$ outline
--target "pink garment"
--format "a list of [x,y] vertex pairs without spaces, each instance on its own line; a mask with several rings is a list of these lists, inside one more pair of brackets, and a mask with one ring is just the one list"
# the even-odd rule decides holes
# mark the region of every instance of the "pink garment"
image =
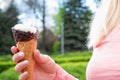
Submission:
[[60,67],[59,67],[58,71],[57,71],[55,80],[79,80],[68,73]]
[[103,40],[94,48],[92,56],[88,64],[86,72],[86,80],[120,80],[120,24],[118,25],[109,33],[107,37]]

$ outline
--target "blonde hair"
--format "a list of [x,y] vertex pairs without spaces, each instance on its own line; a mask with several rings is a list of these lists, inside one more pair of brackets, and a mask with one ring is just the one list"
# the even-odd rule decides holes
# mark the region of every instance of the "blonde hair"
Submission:
[[120,17],[120,0],[102,0],[101,4],[96,13],[95,14],[93,21],[92,21],[90,30],[88,38],[89,39],[88,43],[88,47],[92,47],[97,44],[104,38],[107,36],[107,35],[113,28],[119,19]]

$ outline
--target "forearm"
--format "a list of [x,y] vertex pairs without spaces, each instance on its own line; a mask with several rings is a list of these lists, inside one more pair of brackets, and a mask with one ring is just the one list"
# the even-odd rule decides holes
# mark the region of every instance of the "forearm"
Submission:
[[79,80],[68,73],[59,66],[58,71],[57,69],[55,80]]

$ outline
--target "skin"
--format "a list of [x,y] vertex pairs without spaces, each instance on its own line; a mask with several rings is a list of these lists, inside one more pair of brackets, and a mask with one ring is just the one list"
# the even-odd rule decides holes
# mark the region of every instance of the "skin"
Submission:
[[[34,75],[33,80],[54,80],[56,76],[57,71],[59,67],[54,61],[54,60],[49,57],[49,56],[41,54],[39,51],[40,50],[36,50],[34,53],[35,69],[34,67],[33,75],[33,77]],[[24,57],[24,53],[23,52],[19,52],[16,46],[12,46],[11,49],[12,53],[14,54],[12,60],[16,63],[15,70],[20,73],[19,80],[26,80],[27,76],[29,75],[27,71],[23,72],[22,72],[24,68],[28,66],[29,62],[27,60],[21,61]]]

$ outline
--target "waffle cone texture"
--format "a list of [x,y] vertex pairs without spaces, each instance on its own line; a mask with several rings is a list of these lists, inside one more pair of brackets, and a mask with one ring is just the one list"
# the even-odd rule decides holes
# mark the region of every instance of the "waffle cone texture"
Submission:
[[33,55],[34,56],[33,54],[36,49],[37,45],[37,41],[34,39],[32,39],[28,41],[21,41],[20,43],[20,41],[16,43],[16,45],[18,49],[20,52],[24,52],[25,55],[24,60],[28,60],[29,62],[28,68],[27,66],[23,71],[27,71],[28,73],[28,75],[27,80],[33,80],[33,74],[34,66],[34,62],[33,57],[34,59]]

